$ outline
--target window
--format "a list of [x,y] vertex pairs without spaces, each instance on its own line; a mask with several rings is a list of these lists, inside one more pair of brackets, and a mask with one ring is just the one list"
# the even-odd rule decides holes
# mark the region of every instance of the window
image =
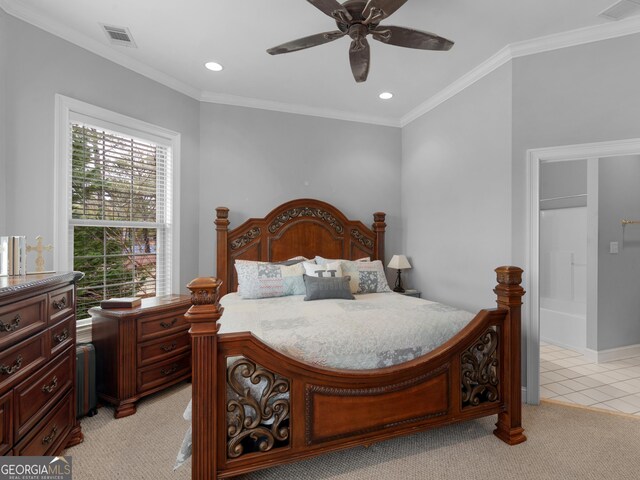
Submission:
[[77,287],[77,313],[80,320],[89,317],[87,310],[105,298],[138,296],[143,297],[169,294],[176,285],[175,239],[176,225],[173,220],[176,140],[177,135],[135,120],[60,96],[58,102],[59,139],[62,145],[57,163],[59,191],[56,197],[61,204],[58,208],[65,220],[56,222],[59,229],[57,238],[62,247],[58,269],[82,271],[86,274]]

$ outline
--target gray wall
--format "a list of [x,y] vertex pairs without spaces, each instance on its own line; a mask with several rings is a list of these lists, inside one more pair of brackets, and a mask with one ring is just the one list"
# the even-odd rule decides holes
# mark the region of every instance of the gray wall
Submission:
[[[598,254],[598,331],[597,350],[603,350],[640,343],[640,225],[629,225],[622,229],[621,219],[640,220],[640,156],[629,156],[599,159],[599,231]],[[610,242],[619,242],[619,254],[609,253]]]
[[582,207],[587,205],[587,160],[576,160],[572,161],[552,162],[542,162],[540,169],[540,209],[544,210],[561,208]]
[[474,311],[495,305],[495,296],[492,292],[495,282],[494,268],[511,263],[511,190],[511,97],[512,73],[510,64],[504,66],[403,129],[402,204],[404,253],[408,255],[413,266],[409,283],[422,291],[423,297],[462,307]]
[[640,34],[613,39],[520,58],[513,60],[513,177],[512,181],[513,223],[513,261],[517,264],[523,264],[526,257],[526,153],[528,149],[635,138],[640,138],[640,122],[637,117],[640,110],[640,63],[636,61],[640,47]]
[[351,218],[362,220],[368,227],[373,221],[373,211],[385,211],[387,215],[386,259],[401,249],[400,195],[401,129],[261,110],[202,103],[200,111],[200,233],[199,272],[202,276],[215,274],[215,242],[214,231],[215,208],[222,205],[230,208],[231,229],[251,217],[262,217],[277,205],[292,199],[306,197],[321,199],[333,204]]
[[7,14],[0,8],[0,235],[9,233],[6,230],[6,151],[6,97],[7,93],[6,86],[6,79],[8,66],[7,63],[7,47],[8,43],[6,23],[7,23]]
[[54,155],[54,96],[58,93],[181,133],[181,196],[180,200],[181,242],[181,285],[189,281],[197,274],[198,209],[199,105],[196,101],[65,41],[12,17],[3,14],[2,32],[12,41],[0,43],[0,49],[6,57],[5,74],[9,94],[6,101],[6,114],[11,120],[6,127],[7,178],[12,179],[6,186],[7,230],[14,234],[23,234],[32,239],[40,233],[47,241],[53,241]]
[[[515,59],[513,63],[513,126],[512,229],[513,261],[516,265],[523,265],[526,257],[526,153],[528,149],[636,138],[640,138],[640,124],[637,117],[640,110],[640,96],[637,89],[640,84],[640,64],[635,60],[640,50],[640,35],[637,34]],[[593,335],[588,328],[588,347],[594,345]]]

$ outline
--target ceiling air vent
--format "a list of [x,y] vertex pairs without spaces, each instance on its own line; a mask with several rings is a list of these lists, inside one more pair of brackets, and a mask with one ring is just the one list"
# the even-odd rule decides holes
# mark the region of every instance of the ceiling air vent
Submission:
[[640,0],[620,0],[599,14],[600,16],[609,20],[617,21],[640,13]]
[[112,44],[136,48],[136,45],[128,28],[124,27],[118,27],[101,24],[109,39]]

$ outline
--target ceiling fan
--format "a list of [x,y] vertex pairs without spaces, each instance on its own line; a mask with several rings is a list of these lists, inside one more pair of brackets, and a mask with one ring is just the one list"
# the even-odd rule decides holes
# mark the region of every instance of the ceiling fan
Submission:
[[338,30],[317,34],[291,41],[267,50],[268,54],[275,55],[297,51],[331,42],[347,35],[352,39],[349,54],[352,72],[356,82],[365,82],[368,76],[370,65],[370,47],[366,37],[370,35],[374,39],[386,44],[416,49],[448,51],[453,46],[454,42],[431,33],[397,26],[380,26],[379,22],[390,16],[398,9],[405,4],[407,0],[349,0],[341,4],[336,0],[306,0],[336,21]]

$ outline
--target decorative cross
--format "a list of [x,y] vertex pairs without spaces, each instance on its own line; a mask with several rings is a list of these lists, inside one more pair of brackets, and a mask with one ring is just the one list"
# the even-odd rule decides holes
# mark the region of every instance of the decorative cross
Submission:
[[44,272],[45,262],[43,255],[43,251],[52,251],[54,246],[50,245],[43,246],[43,240],[42,236],[37,236],[36,239],[37,242],[35,246],[27,245],[26,249],[28,253],[32,251],[36,251],[38,255],[35,261],[36,268],[36,272]]

